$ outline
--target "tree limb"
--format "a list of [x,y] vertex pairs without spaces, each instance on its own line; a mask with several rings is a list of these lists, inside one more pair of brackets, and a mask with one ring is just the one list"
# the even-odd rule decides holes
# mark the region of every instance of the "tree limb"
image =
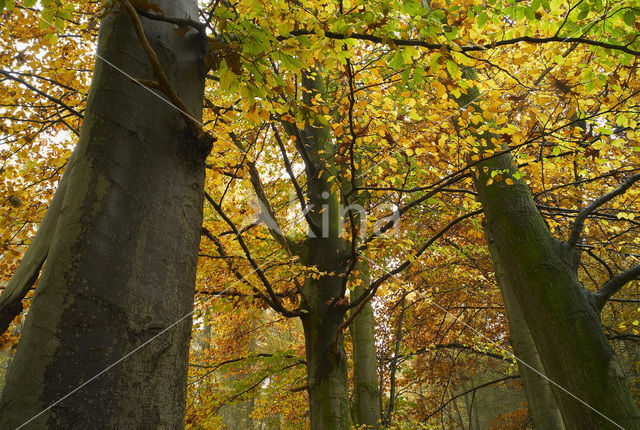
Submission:
[[135,7],[136,12],[141,16],[151,20],[166,22],[180,27],[191,27],[195,29],[200,33],[206,37],[206,24],[194,20],[183,18],[168,17],[161,15],[149,12],[145,10],[138,7]]
[[[554,43],[573,43],[594,46],[624,52],[636,56],[640,56],[640,51],[632,49],[625,45],[620,45],[589,39],[582,37],[569,37],[555,36],[540,38],[529,36],[524,36],[496,41],[484,44],[477,44],[462,46],[454,46],[449,44],[431,43],[423,40],[411,39],[385,38],[378,36],[356,33],[342,33],[325,31],[324,36],[330,39],[341,40],[353,39],[371,42],[376,44],[420,47],[432,50],[451,49],[452,51],[467,52],[481,52],[498,47],[512,45],[522,43],[539,44]],[[310,30],[302,29],[291,31],[288,36],[277,36],[278,41],[282,41],[292,37],[317,34],[315,30]]]
[[425,422],[433,416],[439,412],[450,403],[456,399],[470,393],[482,388],[498,383],[520,378],[520,375],[508,375],[508,376],[484,383],[467,390],[452,397],[448,400],[442,404],[433,412],[423,419],[423,422]]
[[581,236],[585,220],[596,210],[601,206],[616,197],[624,193],[636,182],[640,179],[640,172],[629,177],[618,187],[595,200],[581,211],[576,218],[571,231],[570,236],[567,242],[571,247],[575,248]]
[[322,237],[322,233],[321,229],[310,216],[310,209],[307,205],[304,193],[296,178],[294,173],[284,145],[279,133],[275,125],[272,125],[272,127],[276,141],[279,147],[283,157],[283,161],[287,172],[293,185],[303,213],[304,217],[313,233],[318,237]]
[[243,238],[241,233],[233,222],[224,212],[221,207],[209,194],[205,192],[205,199],[211,204],[215,210],[229,226],[235,235],[248,261],[266,289],[270,300],[269,302],[273,309],[287,317],[292,317],[301,316],[300,312],[287,310],[277,296],[270,282],[262,269],[252,257],[250,251]]
[[55,233],[60,212],[66,192],[68,177],[72,168],[73,155],[67,167],[43,220],[31,244],[25,253],[17,269],[0,298],[0,334],[5,332],[14,318],[23,311],[22,300],[38,278],[41,269],[47,257]]
[[83,119],[83,115],[71,107],[61,100],[54,97],[38,89],[32,85],[20,78],[14,76],[10,73],[4,70],[0,70],[0,75],[2,75],[9,79],[19,83],[34,92],[44,97],[50,101],[62,107],[78,117],[78,118]]
[[611,297],[619,291],[627,283],[640,277],[640,264],[638,264],[621,273],[610,279],[594,294],[598,311],[601,311],[604,306],[609,299]]
[[212,136],[205,132],[201,123],[194,115],[173,87],[165,73],[160,63],[159,58],[146,37],[145,32],[135,7],[132,4],[130,0],[118,0],[132,20],[133,26],[139,41],[149,60],[155,75],[158,79],[158,87],[169,99],[184,117],[191,130],[198,141],[210,148],[215,140]]

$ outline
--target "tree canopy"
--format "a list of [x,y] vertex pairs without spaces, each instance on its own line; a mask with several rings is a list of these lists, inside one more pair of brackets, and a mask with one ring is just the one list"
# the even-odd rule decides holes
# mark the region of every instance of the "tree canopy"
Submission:
[[[638,232],[640,153],[637,125],[639,118],[640,3],[636,1],[486,0],[279,0],[199,1],[199,19],[171,16],[155,1],[0,0],[2,31],[0,55],[0,286],[7,289],[62,177],[83,124],[101,18],[115,14],[130,14],[143,54],[138,60],[154,69],[155,80],[127,76],[178,110],[198,139],[214,142],[206,161],[205,197],[194,306],[185,417],[187,428],[308,428],[313,389],[315,369],[311,362],[311,345],[333,344],[339,374],[345,372],[347,408],[353,404],[358,335],[347,329],[372,306],[381,422],[393,428],[528,428],[530,414],[520,388],[521,367],[531,365],[513,354],[513,332],[494,267],[498,259],[487,247],[488,194],[508,187],[526,189],[551,235],[570,246],[578,282],[593,294],[594,305],[634,399],[640,398],[638,372],[640,243]],[[192,114],[167,78],[141,26],[161,21],[176,39],[198,34],[204,45],[202,59],[206,72],[202,121]],[[20,338],[23,316],[13,308],[10,328],[0,336],[0,347],[11,354]],[[36,272],[19,304],[27,311],[38,284]],[[329,319],[333,325],[325,340],[309,341]],[[516,241],[528,241],[526,230],[507,232],[500,227]],[[493,388],[488,397],[504,408],[479,411]],[[539,325],[544,325],[546,309],[537,309]],[[528,325],[534,326],[532,311],[524,309]],[[595,410],[618,427],[606,410]],[[587,407],[595,400],[575,395]],[[506,154],[511,165],[498,164]]]

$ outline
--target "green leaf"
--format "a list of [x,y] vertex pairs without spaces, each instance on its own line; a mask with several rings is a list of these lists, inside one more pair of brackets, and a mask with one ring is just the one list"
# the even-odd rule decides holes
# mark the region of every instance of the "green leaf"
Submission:
[[424,70],[422,67],[418,67],[414,70],[413,75],[414,79],[416,82],[419,85],[423,83]]
[[431,58],[430,63],[430,72],[434,75],[436,75],[440,68],[440,64],[439,61],[442,56],[442,54],[436,54]]
[[535,19],[535,11],[533,8],[529,7],[527,8],[525,8],[524,13],[526,18],[530,21],[534,21]]
[[477,16],[477,22],[478,28],[482,28],[486,23],[488,19],[488,14],[487,16],[486,12],[483,12]]
[[629,10],[624,13],[623,18],[624,21],[627,25],[631,26],[634,24],[636,17],[635,13],[633,11]]
[[458,76],[460,72],[460,71],[459,67],[454,60],[448,59],[446,64],[447,68],[447,69],[453,78],[459,77]]
[[581,20],[586,18],[589,12],[589,10],[588,8],[584,8],[584,9],[580,11],[576,18],[577,20]]
[[593,92],[594,88],[594,84],[593,80],[590,80],[585,86],[585,90],[588,94],[589,93]]
[[392,68],[396,70],[400,68],[404,65],[404,60],[401,49],[400,51],[399,51],[395,54],[389,62],[389,64]]
[[37,2],[37,0],[24,0],[23,3],[25,7],[33,7]]

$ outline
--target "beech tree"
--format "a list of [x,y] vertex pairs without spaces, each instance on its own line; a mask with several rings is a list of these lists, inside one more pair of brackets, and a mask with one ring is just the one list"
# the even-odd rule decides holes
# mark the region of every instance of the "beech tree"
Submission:
[[[521,373],[535,426],[574,428],[622,425],[634,428],[638,413],[597,315],[607,300],[638,273],[619,249],[636,249],[633,192],[620,212],[602,212],[602,204],[630,189],[637,172],[635,145],[638,47],[635,4],[609,5],[588,1],[569,6],[558,1],[507,2],[329,1],[276,2],[257,0],[197,2],[157,2],[120,0],[104,9],[92,88],[85,110],[79,95],[57,84],[59,76],[30,76],[21,70],[1,73],[13,86],[3,99],[10,105],[16,87],[33,94],[57,132],[74,133],[83,119],[79,142],[34,240],[0,299],[0,321],[6,329],[25,303],[44,263],[1,402],[3,425],[17,426],[29,420],[41,426],[96,422],[105,425],[182,426],[189,334],[198,254],[198,320],[215,339],[215,320],[232,311],[244,312],[241,319],[228,315],[224,328],[256,318],[300,320],[303,336],[291,335],[292,350],[256,352],[256,344],[229,358],[231,341],[210,356],[199,348],[187,415],[190,427],[217,422],[218,402],[199,392],[215,385],[201,380],[233,362],[248,366],[231,402],[281,383],[291,392],[290,417],[308,396],[310,428],[343,429],[356,425],[404,425],[395,413],[409,411],[412,420],[445,426],[444,411],[459,398],[445,377],[429,371],[422,357],[433,358],[437,371],[471,372],[476,363],[467,356],[529,364]],[[505,318],[495,291],[484,247],[482,217],[508,317],[515,357],[508,351]],[[39,214],[2,215],[8,243],[22,251],[32,231],[15,231],[15,219],[39,220]],[[42,2],[42,18],[56,23],[71,19],[58,2]],[[599,201],[598,182],[617,187],[628,184]],[[598,250],[578,240],[585,234],[603,244]],[[605,284],[601,291],[589,294],[579,283]],[[353,363],[353,403],[350,397],[349,336]],[[378,332],[388,334],[393,344],[375,336],[374,309]],[[562,194],[569,171],[576,186]],[[598,216],[600,233],[584,230]],[[20,209],[13,188],[6,204]],[[11,131],[25,141],[26,131],[17,126]],[[260,372],[249,372],[259,359],[265,365]],[[575,222],[561,224],[557,218],[574,215]],[[1,341],[14,344],[16,329]],[[540,286],[541,272],[554,289]],[[440,351],[453,351],[443,366]],[[519,378],[509,372],[496,383]],[[426,380],[447,383],[424,388]],[[15,58],[26,55],[16,43]],[[33,1],[12,13],[27,12]],[[588,254],[579,266],[578,250]],[[542,248],[527,245],[532,236]],[[468,367],[459,371],[459,355]],[[52,26],[49,41],[59,34]],[[306,382],[298,380],[304,366]]]
[[[102,21],[93,80],[78,143],[47,214],[8,291],[26,289],[34,282],[45,259],[43,271],[0,402],[0,425],[6,429],[27,425],[40,428],[88,426],[115,427],[128,425],[182,427],[184,419],[186,370],[197,253],[202,215],[204,160],[209,150],[190,122],[197,122],[201,112],[204,78],[202,34],[194,30],[179,38],[168,23],[146,20],[143,33],[158,58],[148,59],[129,15],[120,10],[108,13]],[[136,79],[157,81],[171,85],[194,117],[186,118],[163,95],[140,84]],[[197,17],[196,1],[165,1],[157,3],[168,16]],[[165,76],[156,76],[152,62],[159,61]],[[142,354],[134,354],[137,348],[146,348]]]

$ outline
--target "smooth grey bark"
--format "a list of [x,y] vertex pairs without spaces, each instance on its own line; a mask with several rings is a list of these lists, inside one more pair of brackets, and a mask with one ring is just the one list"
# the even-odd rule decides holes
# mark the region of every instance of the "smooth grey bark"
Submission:
[[[350,428],[347,363],[341,336],[337,345],[334,345],[334,338],[338,329],[344,318],[344,312],[330,304],[339,293],[341,288],[341,278],[326,276],[319,280],[308,279],[304,286],[304,291],[308,300],[309,312],[302,319],[305,337],[310,416],[310,429],[315,430],[346,430]],[[335,268],[339,261],[331,253],[335,256],[335,249],[332,245],[311,240],[310,242],[313,258],[307,261],[323,271]]]
[[552,388],[545,376],[545,371],[514,292],[515,288],[510,284],[504,268],[500,262],[500,256],[497,250],[488,230],[484,232],[494,267],[496,281],[501,291],[506,310],[510,334],[510,341],[517,363],[528,405],[529,414],[534,430],[560,430],[564,429],[562,418],[554,397]]
[[[134,78],[154,79],[149,62],[133,31],[130,17],[123,13],[106,14],[101,25],[95,71],[80,138],[68,174],[68,183],[45,265],[0,402],[0,428],[15,428],[30,420],[27,428],[181,428],[184,424],[186,378],[197,255],[202,215],[205,149],[199,148],[180,112],[100,58],[104,58]],[[204,46],[198,32],[192,31],[180,38],[167,23],[143,20],[145,31],[175,89],[193,112],[201,113],[205,73],[201,62]],[[196,0],[155,0],[166,16],[198,18]]]
[[[354,425],[376,430],[380,428],[382,421],[381,408],[380,383],[378,375],[378,363],[376,351],[375,320],[371,300],[368,300],[355,317],[349,327],[352,345],[353,373],[353,394],[352,417]],[[366,218],[365,208],[368,200],[362,194],[357,192],[353,193],[353,186],[362,186],[362,178],[357,174],[354,178],[343,179],[342,189],[352,196],[350,200],[343,198],[343,203],[348,208],[353,207],[355,210],[349,214],[345,213],[343,223],[348,219],[356,225],[351,234],[363,234],[360,230]],[[371,287],[370,267],[369,262],[364,256],[360,256],[356,262],[355,268],[358,275],[358,281],[349,294],[352,301],[358,298]],[[352,242],[352,246],[358,246],[359,242],[356,236],[356,241]],[[362,164],[359,159],[358,164]]]
[[567,429],[640,429],[640,413],[630,394],[625,377],[614,353],[603,332],[598,312],[595,308],[591,293],[580,285],[575,269],[572,249],[564,242],[553,237],[536,207],[529,189],[522,178],[510,186],[502,181],[486,185],[492,171],[500,170],[505,178],[512,176],[516,169],[508,153],[481,163],[474,181],[487,221],[486,229],[494,241],[495,248],[534,341],[547,374],[553,382],[554,394]]
[[[381,419],[379,383],[378,379],[375,337],[375,321],[371,301],[368,301],[350,325],[350,333],[351,333],[354,369],[353,382],[354,389],[353,420],[355,425],[364,426],[373,429],[379,429]],[[370,284],[369,264],[365,261],[360,261],[358,265],[362,284],[356,286],[351,293],[352,298],[359,297]]]

